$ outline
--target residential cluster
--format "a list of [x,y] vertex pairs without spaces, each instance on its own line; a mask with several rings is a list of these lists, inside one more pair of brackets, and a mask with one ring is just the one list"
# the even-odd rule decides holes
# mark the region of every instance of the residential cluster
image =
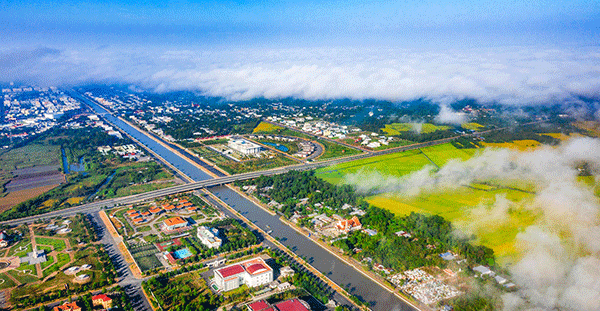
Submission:
[[4,112],[3,119],[0,125],[0,135],[10,139],[21,138],[45,132],[57,125],[57,120],[67,113],[73,111],[79,110],[81,106],[79,102],[63,92],[55,88],[42,88],[29,86],[25,87],[2,88],[3,108]]
[[96,149],[103,155],[107,155],[112,152],[113,154],[118,155],[125,159],[144,162],[145,161],[150,161],[150,157],[145,155],[146,154],[135,145],[131,144],[125,144],[127,145],[111,146],[100,146]]
[[423,303],[429,305],[433,305],[440,301],[448,299],[461,295],[462,293],[452,285],[448,285],[421,269],[417,268],[412,270],[404,271],[404,273],[398,274],[388,277],[389,280],[400,288],[405,293],[413,297]]

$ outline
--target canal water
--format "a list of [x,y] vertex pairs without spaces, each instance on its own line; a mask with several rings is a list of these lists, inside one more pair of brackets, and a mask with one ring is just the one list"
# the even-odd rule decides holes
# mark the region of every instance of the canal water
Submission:
[[272,230],[271,236],[278,238],[281,243],[289,247],[293,252],[302,257],[309,263],[339,285],[345,287],[352,294],[367,302],[372,310],[383,311],[415,310],[414,309],[389,292],[383,289],[377,284],[318,245],[279,220],[279,216],[272,216],[236,192],[225,186],[208,189],[214,194],[249,220],[266,231]]
[[[280,242],[288,247],[298,255],[303,257],[313,266],[339,285],[348,289],[350,293],[358,297],[369,304],[372,310],[379,311],[397,311],[412,310],[414,309],[392,294],[382,288],[374,282],[327,251],[323,249],[305,236],[299,233],[280,221],[277,216],[273,216],[263,210],[253,203],[236,192],[226,187],[214,187],[209,190],[218,197],[243,215],[248,219],[265,230],[273,230],[271,236],[279,238]],[[99,114],[149,148],[196,181],[209,179],[211,177],[187,161],[161,145],[136,129],[108,113],[104,108],[87,99],[80,96],[76,96],[93,108]]]

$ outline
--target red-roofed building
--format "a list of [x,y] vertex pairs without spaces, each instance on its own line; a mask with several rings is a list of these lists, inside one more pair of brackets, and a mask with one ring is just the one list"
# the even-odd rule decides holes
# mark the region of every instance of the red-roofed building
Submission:
[[81,311],[82,309],[78,306],[76,302],[69,302],[71,303],[66,303],[62,305],[54,307],[53,310],[54,311]]
[[225,292],[239,287],[240,285],[245,284],[249,287],[255,287],[267,284],[273,281],[273,270],[262,258],[258,257],[236,264],[231,265],[214,271],[214,281],[218,288]]
[[358,230],[362,229],[362,225],[359,220],[356,216],[355,216],[350,219],[345,219],[341,220],[336,224],[336,228],[341,231],[347,233],[351,231]]
[[170,231],[185,227],[188,225],[188,222],[181,217],[173,217],[163,221],[163,229],[169,231]]
[[305,302],[296,298],[288,300],[275,304],[275,308],[279,311],[310,311],[310,306]]
[[92,297],[93,306],[101,306],[105,309],[109,309],[113,307],[112,306],[113,301],[111,298],[104,294],[100,294]]
[[265,300],[260,300],[255,302],[254,302],[247,305],[249,311],[268,311],[273,310],[272,306],[268,304]]
[[152,208],[148,211],[153,214],[157,214],[163,211],[162,210],[162,209],[158,207],[154,207],[156,208]]

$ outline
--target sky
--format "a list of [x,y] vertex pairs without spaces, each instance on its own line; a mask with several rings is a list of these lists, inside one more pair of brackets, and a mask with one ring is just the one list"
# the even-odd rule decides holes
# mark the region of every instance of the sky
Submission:
[[97,82],[131,83],[155,91],[190,89],[233,99],[250,97],[361,98],[369,97],[396,100],[426,97],[470,97],[486,101],[513,103],[545,102],[580,96],[596,96],[600,87],[599,67],[600,59],[600,0],[469,1],[465,0],[385,1],[127,1],[21,1],[5,0],[0,2],[0,71],[0,83],[15,81],[47,85],[58,85]]

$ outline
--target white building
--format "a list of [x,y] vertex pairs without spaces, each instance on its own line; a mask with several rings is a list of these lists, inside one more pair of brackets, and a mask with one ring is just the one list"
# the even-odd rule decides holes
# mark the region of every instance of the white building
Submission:
[[235,289],[244,284],[245,284],[249,287],[255,287],[271,283],[273,280],[273,270],[260,256],[252,259],[222,268],[214,271],[214,283],[221,291],[227,291]]
[[260,145],[251,142],[244,139],[230,139],[228,142],[228,146],[232,149],[233,149],[243,154],[255,154],[260,153],[262,149]]
[[215,228],[208,228],[204,226],[199,226],[197,230],[197,236],[203,244],[209,248],[218,248],[222,245],[222,241],[218,236],[218,230]]

